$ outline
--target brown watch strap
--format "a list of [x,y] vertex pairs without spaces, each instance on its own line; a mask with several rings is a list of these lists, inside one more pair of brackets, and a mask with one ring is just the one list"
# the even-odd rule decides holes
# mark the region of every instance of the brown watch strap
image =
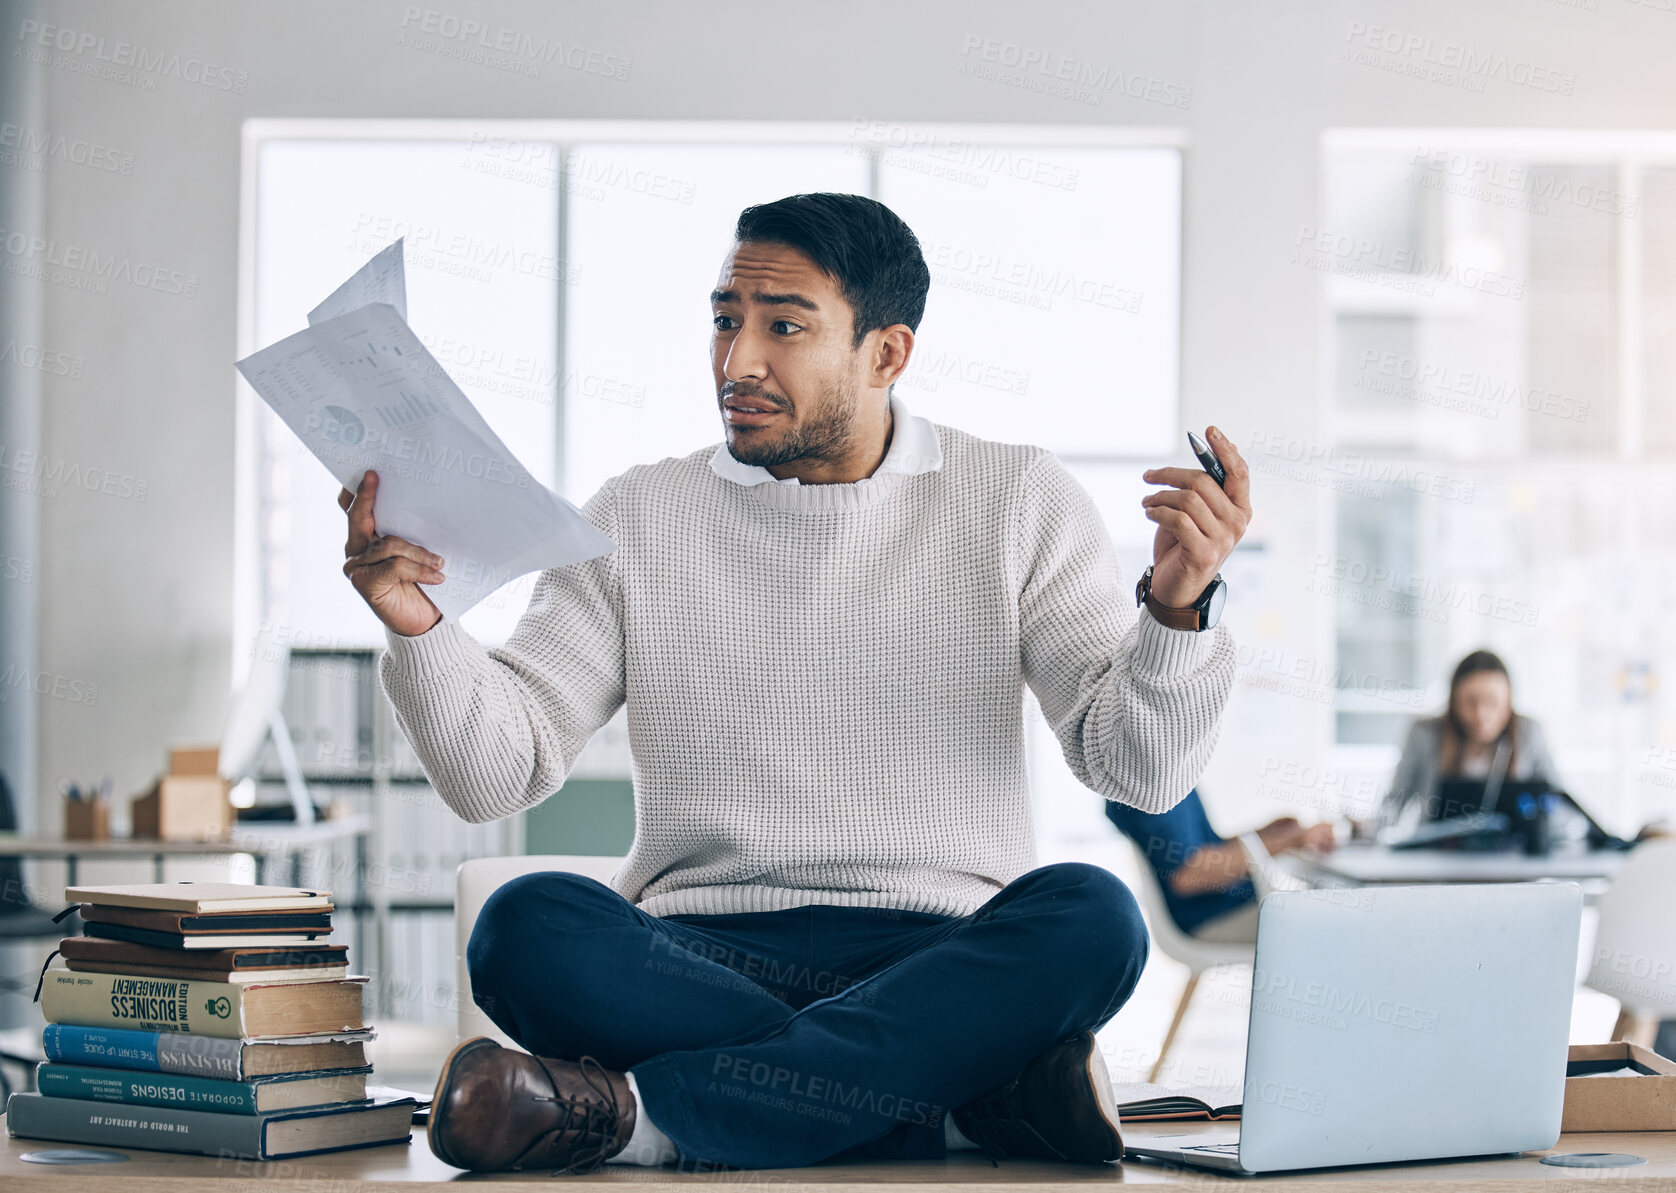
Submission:
[[1156,621],[1169,628],[1180,630],[1200,631],[1202,613],[1194,607],[1176,608],[1164,606],[1148,591],[1143,602]]

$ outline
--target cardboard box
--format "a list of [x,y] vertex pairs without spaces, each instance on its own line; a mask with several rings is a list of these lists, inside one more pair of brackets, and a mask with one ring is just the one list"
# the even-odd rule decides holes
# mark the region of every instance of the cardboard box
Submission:
[[109,840],[109,801],[102,799],[83,800],[64,800],[65,822],[64,835],[67,840]]
[[[1574,1045],[1570,1047],[1561,1132],[1676,1130],[1676,1063],[1625,1040],[1606,1044]],[[1624,1067],[1635,1068],[1638,1075],[1622,1077],[1571,1075],[1579,1070],[1607,1071]]]
[[215,776],[218,772],[218,747],[173,747],[170,752],[169,774],[176,775]]
[[134,801],[131,808],[131,835],[137,838],[184,841],[223,840],[233,822],[234,813],[229,798],[229,785],[217,774],[218,750],[214,747],[183,747],[170,750],[170,771],[159,779],[148,792]]

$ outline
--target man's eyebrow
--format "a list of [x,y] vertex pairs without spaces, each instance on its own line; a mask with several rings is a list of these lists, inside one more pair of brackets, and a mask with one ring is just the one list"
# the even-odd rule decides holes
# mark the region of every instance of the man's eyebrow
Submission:
[[[760,305],[787,305],[799,307],[814,312],[819,312],[820,308],[817,303],[803,295],[795,293],[756,293],[751,296],[752,301]],[[724,302],[732,303],[740,301],[740,295],[735,289],[713,290],[710,297],[712,305]]]

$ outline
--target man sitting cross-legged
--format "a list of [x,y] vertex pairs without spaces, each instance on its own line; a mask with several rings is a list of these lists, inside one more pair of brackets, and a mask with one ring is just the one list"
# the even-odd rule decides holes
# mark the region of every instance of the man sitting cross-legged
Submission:
[[437,611],[422,587],[442,580],[447,561],[375,528],[376,474],[340,498],[350,521],[345,573],[389,629],[380,679],[434,786],[458,815],[477,823],[527,810],[559,789],[588,738],[627,703],[637,822],[631,852],[608,885],[565,873],[534,874],[507,884],[486,903],[467,950],[474,1001],[527,1053],[473,1039],[451,1053],[439,1078],[429,1137],[439,1157],[460,1168],[587,1170],[608,1162],[797,1166],[842,1156],[936,1157],[952,1146],[981,1146],[988,1154],[1098,1163],[1121,1157],[1116,1111],[1093,1034],[1131,995],[1148,949],[1131,893],[1101,867],[1036,864],[1023,743],[1022,691],[1031,686],[1078,779],[1105,798],[1160,812],[1189,792],[1210,754],[1235,667],[1217,572],[1250,520],[1248,469],[1231,442],[1212,428],[1208,438],[1226,467],[1226,491],[1200,469],[1154,468],[1144,513],[1157,524],[1153,566],[1131,594],[1091,498],[1050,451],[988,440],[912,415],[890,389],[909,361],[930,278],[915,235],[887,207],[861,196],[812,193],[744,210],[712,295],[711,369],[725,443],[625,470],[594,493],[582,512],[619,545],[610,555],[541,573],[527,610],[505,646],[488,650]]

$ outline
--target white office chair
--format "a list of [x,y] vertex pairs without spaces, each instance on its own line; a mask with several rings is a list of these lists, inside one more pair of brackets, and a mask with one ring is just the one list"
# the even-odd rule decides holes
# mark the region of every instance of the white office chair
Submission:
[[492,893],[510,880],[527,874],[550,871],[567,871],[607,883],[625,859],[612,856],[564,855],[533,855],[476,859],[461,864],[456,873],[455,915],[455,976],[457,996],[457,1038],[461,1041],[476,1036],[488,1036],[506,1047],[518,1048],[472,1001],[466,951],[472,930],[484,904]]
[[1620,1012],[1612,1034],[1613,1040],[1626,1039],[1650,1048],[1660,1020],[1676,1018],[1676,916],[1671,913],[1676,901],[1676,839],[1646,841],[1635,848],[1597,904],[1598,921],[1591,967],[1583,985],[1619,999]]
[[1182,931],[1170,915],[1160,885],[1142,850],[1130,840],[1136,863],[1139,902],[1155,945],[1168,957],[1188,967],[1189,974],[1155,1062],[1147,1080],[1157,1082],[1203,972],[1217,967],[1252,963],[1254,959],[1254,944],[1202,941]]
[[1296,891],[1309,889],[1310,884],[1270,854],[1256,831],[1251,831],[1236,838],[1247,864],[1247,876],[1253,885],[1256,898],[1259,902],[1269,894],[1279,891]]

